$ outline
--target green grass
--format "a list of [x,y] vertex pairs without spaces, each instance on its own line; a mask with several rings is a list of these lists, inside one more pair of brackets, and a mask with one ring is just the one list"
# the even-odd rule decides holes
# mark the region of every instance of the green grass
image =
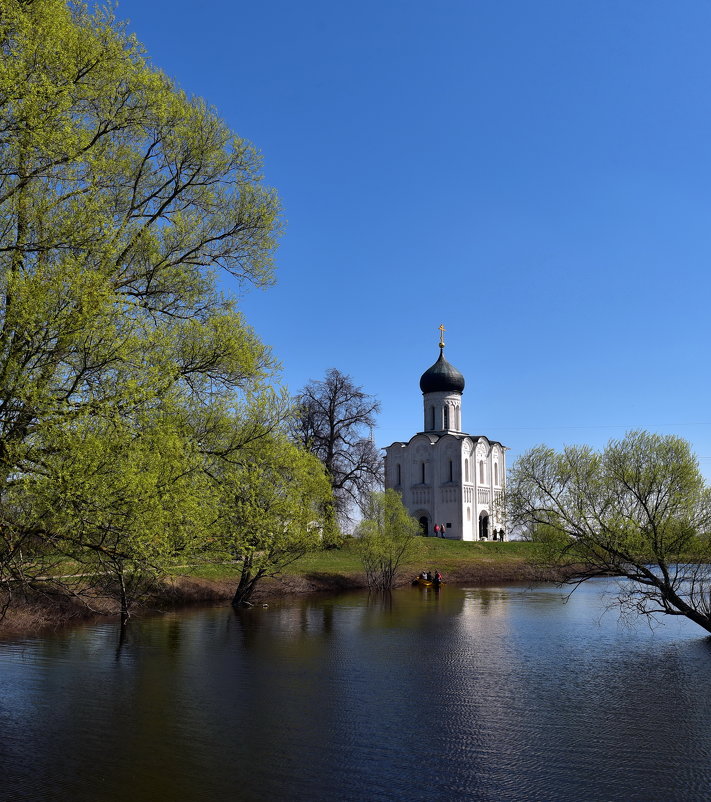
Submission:
[[474,561],[482,560],[505,561],[530,559],[538,553],[536,544],[521,541],[501,542],[478,542],[454,541],[435,538],[420,538],[419,543],[422,554],[434,558]]
[[356,548],[356,542],[348,539],[341,548],[308,553],[287,568],[287,572],[291,574],[304,575],[315,573],[334,574],[348,574],[363,571],[362,563]]
[[[534,559],[538,554],[538,548],[536,544],[524,542],[472,542],[456,541],[434,538],[417,538],[415,555],[403,564],[403,569],[411,569],[417,573],[424,569],[437,568],[444,570],[477,562],[491,562],[504,563],[524,561]],[[288,573],[301,575],[313,573],[344,574],[362,572],[362,565],[357,550],[357,541],[347,540],[343,548],[307,554],[287,569]]]
[[[413,556],[402,565],[403,570],[418,573],[424,569],[438,569],[444,571],[476,563],[509,563],[534,559],[539,555],[540,545],[527,542],[471,542],[455,541],[436,538],[417,538],[415,542],[416,547]],[[350,575],[362,573],[363,569],[355,539],[347,539],[341,548],[323,551],[311,552],[290,565],[283,573],[287,575],[307,576],[311,574]],[[225,554],[206,555],[199,563],[189,565],[181,562],[171,570],[172,574],[217,581],[234,579],[239,576],[241,564],[225,560]],[[65,560],[53,565],[46,575],[67,576],[82,573],[84,567],[71,561]]]
[[[403,570],[418,573],[424,569],[438,569],[444,572],[474,563],[512,563],[535,559],[539,551],[537,544],[517,541],[511,542],[468,542],[431,538],[417,538],[415,554],[402,565]],[[360,574],[363,570],[355,539],[347,539],[342,548],[308,553],[285,569],[284,574],[306,576],[311,574],[340,575]],[[212,580],[234,579],[239,573],[239,564],[207,561],[201,564],[188,567],[180,566],[174,573]]]
[[233,579],[240,576],[241,564],[232,562],[226,563],[217,559],[214,563],[208,561],[189,566],[182,565],[176,566],[172,573],[176,575],[186,576],[216,581],[229,579]]

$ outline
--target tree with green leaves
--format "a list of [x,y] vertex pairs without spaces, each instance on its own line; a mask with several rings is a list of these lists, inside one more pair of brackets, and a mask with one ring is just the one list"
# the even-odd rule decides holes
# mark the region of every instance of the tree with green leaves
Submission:
[[326,502],[330,496],[330,486],[321,464],[314,456],[296,446],[280,433],[275,433],[244,448],[228,461],[223,461],[215,476],[219,493],[218,516],[212,528],[215,543],[240,564],[240,576],[232,601],[235,607],[248,605],[259,581],[265,577],[274,577],[309,550],[320,548],[328,523],[323,514]]
[[[216,289],[216,274],[220,270],[244,285],[266,286],[273,281],[273,252],[281,224],[277,195],[261,183],[259,155],[250,143],[234,135],[202,100],[189,97],[149,63],[141,46],[107,10],[59,0],[0,0],[0,437],[0,586],[42,575],[42,560],[62,544],[94,491],[106,500],[106,521],[83,521],[75,530],[87,539],[71,548],[73,559],[86,561],[110,518],[129,520],[127,539],[146,545],[158,530],[162,506],[181,505],[193,491],[183,479],[147,500],[137,476],[145,474],[147,484],[176,470],[172,450],[158,445],[172,438],[171,425],[191,457],[205,448],[224,457],[250,439],[271,430],[277,422],[251,420],[252,431],[217,445],[213,436],[225,415],[244,409],[269,411],[274,361],[231,302]],[[157,446],[152,455],[140,446],[140,428],[148,425]],[[78,480],[94,472],[106,482],[100,489]],[[41,497],[58,503],[53,516],[42,511]],[[78,481],[71,493],[71,477],[58,468],[63,463]],[[37,504],[27,493],[43,485]],[[140,533],[143,519],[153,534]],[[115,464],[108,459],[113,443]]]
[[514,524],[542,534],[552,562],[575,571],[574,582],[600,576],[617,576],[625,580],[620,586],[619,600],[625,609],[652,616],[657,613],[685,616],[711,633],[711,490],[705,484],[689,444],[680,438],[636,431],[627,434],[622,440],[612,440],[600,454],[587,447],[566,447],[560,454],[542,445],[522,455],[512,469],[507,490],[507,505]]
[[55,572],[59,586],[92,605],[97,598],[117,599],[124,621],[129,617],[133,604],[147,593],[181,556],[188,558],[200,548],[200,539],[211,518],[210,494],[213,489],[203,469],[204,461],[190,430],[185,428],[180,413],[170,415],[164,405],[159,415],[145,415],[128,421],[118,414],[108,417],[84,416],[56,435],[55,456],[43,459],[44,474],[27,475],[24,488],[26,507],[35,511],[34,519],[41,523],[45,543],[56,560],[73,567],[70,575]]
[[404,560],[415,556],[419,541],[417,537],[420,533],[419,523],[410,516],[403,504],[400,496],[395,490],[389,489],[383,492],[371,493],[365,512],[365,517],[359,524],[357,532],[359,549],[365,572],[368,587],[373,590],[386,591],[391,589],[395,582],[399,568]]

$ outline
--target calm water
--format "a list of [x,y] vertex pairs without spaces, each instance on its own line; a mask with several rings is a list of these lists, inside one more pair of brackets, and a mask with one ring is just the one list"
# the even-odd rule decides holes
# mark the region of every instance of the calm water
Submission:
[[549,586],[470,589],[448,586],[438,593],[408,587],[386,600],[357,595],[301,600],[239,614],[220,607],[133,622],[120,649],[115,625],[101,624],[42,639],[0,644],[0,799],[7,800],[401,800],[711,800],[711,642],[700,629],[673,618],[652,632],[645,624],[623,627],[614,612],[604,614],[606,581],[583,586],[566,605],[562,590]]

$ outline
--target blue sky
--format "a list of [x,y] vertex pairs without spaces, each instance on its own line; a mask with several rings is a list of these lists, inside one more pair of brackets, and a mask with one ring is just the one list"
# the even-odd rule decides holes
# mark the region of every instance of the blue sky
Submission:
[[711,3],[706,0],[449,0],[269,1],[258,3],[121,0],[117,12],[144,43],[153,61],[188,92],[204,97],[239,135],[251,140],[263,153],[265,178],[281,197],[288,226],[278,252],[278,286],[246,295],[240,304],[248,320],[284,365],[284,379],[293,392],[332,366],[348,374],[383,403],[375,438],[380,447],[411,436],[423,426],[418,376],[437,359],[438,325],[445,323],[448,359],[466,376],[462,426],[510,446],[509,460],[535,444],[588,443],[597,447],[635,427],[689,438],[706,476],[711,479],[711,381],[708,368],[711,243]]

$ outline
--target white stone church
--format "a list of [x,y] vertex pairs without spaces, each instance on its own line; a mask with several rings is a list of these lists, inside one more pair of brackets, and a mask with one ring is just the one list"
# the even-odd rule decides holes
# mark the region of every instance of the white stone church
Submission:
[[461,406],[465,382],[463,375],[447,361],[444,355],[444,343],[441,336],[439,359],[419,378],[424,404],[424,430],[405,442],[396,442],[385,449],[385,487],[394,489],[400,493],[404,504],[412,516],[419,520],[423,534],[461,540],[507,540],[499,506],[506,481],[506,446],[483,435],[474,436],[463,432]]

